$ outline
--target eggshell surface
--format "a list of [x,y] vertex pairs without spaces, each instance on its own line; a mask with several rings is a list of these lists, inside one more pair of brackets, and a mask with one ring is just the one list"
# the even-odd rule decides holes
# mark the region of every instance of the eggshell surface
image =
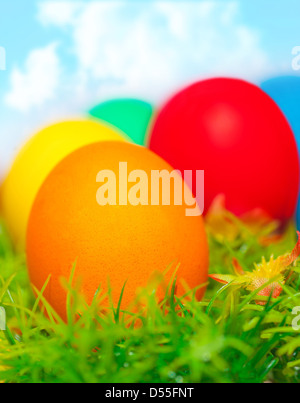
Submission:
[[104,102],[98,105],[91,110],[90,113],[95,118],[105,121],[122,130],[135,143],[141,145],[145,145],[148,132],[149,126],[154,114],[154,108],[148,103],[141,100],[128,98],[115,99]]
[[292,217],[295,211],[299,186],[299,161],[296,143],[291,129],[281,110],[269,96],[256,86],[241,80],[225,78],[219,78],[199,82],[178,93],[162,108],[155,122],[150,138],[150,148],[178,170],[205,170],[205,212],[207,212],[214,199],[222,193],[225,197],[226,208],[239,216],[257,208],[261,209],[273,218],[285,222]]
[[121,133],[114,130],[103,124],[98,123],[91,120],[79,120],[59,123],[48,127],[38,133],[29,139],[15,159],[9,172],[3,183],[0,191],[1,207],[2,213],[10,235],[17,250],[23,251],[25,247],[25,241],[27,225],[30,211],[36,195],[44,180],[54,167],[66,156],[82,146],[96,142],[107,140],[118,141],[126,141]]
[[[113,204],[100,205],[96,198],[101,184],[95,180],[100,172],[107,171],[115,173],[116,181],[116,195],[119,202],[120,183],[124,183],[119,174],[120,162],[127,162],[128,176],[132,171],[141,170],[150,178],[153,170],[165,170],[172,172],[173,168],[158,156],[145,148],[128,143],[114,142],[103,142],[84,147],[68,156],[51,172],[41,188],[34,203],[28,224],[27,245],[28,265],[31,281],[38,289],[42,288],[47,278],[51,274],[50,283],[44,295],[62,318],[66,318],[66,292],[60,282],[60,278],[69,279],[72,266],[76,262],[75,281],[79,280],[81,284],[80,290],[90,303],[100,284],[104,293],[108,291],[108,282],[111,286],[113,302],[118,303],[123,285],[127,281],[121,306],[126,309],[135,298],[138,289],[147,285],[150,277],[156,272],[163,273],[172,266],[166,274],[166,282],[170,280],[175,270],[176,265],[180,264],[177,274],[177,295],[184,295],[187,286],[192,289],[206,283],[208,273],[208,247],[202,216],[186,217],[186,205],[166,205],[151,205],[151,191],[148,192],[148,203],[133,205],[128,199],[126,204]],[[204,288],[197,290],[197,298],[202,298],[204,291]],[[128,183],[128,194],[135,184]]]

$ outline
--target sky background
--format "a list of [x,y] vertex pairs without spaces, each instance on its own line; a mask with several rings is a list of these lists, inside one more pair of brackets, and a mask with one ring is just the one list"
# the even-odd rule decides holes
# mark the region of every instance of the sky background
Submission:
[[0,46],[6,50],[6,71],[0,71],[0,171],[4,171],[25,139],[43,126],[62,120],[85,116],[89,108],[104,100],[122,96],[136,97],[150,102],[158,107],[171,95],[183,86],[204,78],[219,75],[243,78],[260,85],[264,79],[284,74],[300,74],[292,70],[292,49],[300,44],[300,0],[180,1],[140,0],[68,1],[0,0]]

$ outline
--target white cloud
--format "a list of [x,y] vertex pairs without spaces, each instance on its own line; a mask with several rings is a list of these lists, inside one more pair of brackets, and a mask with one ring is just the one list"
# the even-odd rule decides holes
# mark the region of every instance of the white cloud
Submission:
[[88,2],[55,2],[41,3],[39,15],[41,22],[61,27],[64,20],[66,26],[72,27],[73,43],[73,52],[78,62],[77,76],[84,77],[84,85],[90,84],[95,95],[99,98],[124,94],[143,97],[155,101],[167,96],[170,92],[190,81],[213,75],[230,75],[254,80],[264,75],[271,70],[270,64],[260,45],[257,33],[239,22],[239,4],[235,1],[223,3],[218,1],[185,2],[181,1],[175,2],[163,1],[125,3],[121,1],[107,2],[94,1]]
[[35,107],[41,107],[45,102],[54,98],[58,87],[60,74],[60,65],[58,56],[56,52],[57,48],[57,44],[53,43],[43,48],[34,50],[29,54],[25,64],[25,68],[23,72],[19,68],[15,67],[11,74],[11,89],[6,95],[4,100],[7,105],[22,112],[26,112]]
[[77,11],[81,9],[83,2],[79,2],[75,1],[74,2],[68,1],[47,1],[49,2],[39,3],[38,6],[38,19],[42,24],[46,25],[51,24],[54,20],[56,25],[62,27],[73,22]]
[[57,31],[51,30],[60,40],[60,60],[57,53],[57,45],[53,43],[40,49],[36,49],[30,52],[22,68],[16,67],[11,74],[11,87],[4,100],[7,105],[26,114],[10,124],[6,131],[10,134],[10,153],[8,144],[0,148],[0,160],[7,159],[22,139],[45,124],[68,117],[82,115],[88,108],[106,98],[118,96],[129,96],[138,97],[158,104],[183,85],[209,76],[228,75],[257,81],[273,72],[279,66],[272,66],[261,46],[259,33],[241,23],[239,1],[201,1],[146,1],[125,2],[121,1],[83,1],[44,1],[39,3],[37,19],[43,29],[56,26]]
[[158,103],[184,84],[210,76],[227,75],[253,80],[257,80],[271,72],[272,68],[265,53],[261,48],[258,34],[239,22],[239,3],[235,1],[228,2],[210,1],[193,2],[179,1],[174,2],[166,1],[131,2],[117,1],[45,1],[39,3],[37,19],[42,25],[55,26],[60,30],[66,28],[71,40],[61,44],[65,75],[60,75],[60,64],[54,44],[31,52],[25,64],[25,71],[15,68],[11,77],[12,88],[5,98],[6,104],[18,110],[25,111],[39,107],[56,96],[60,87],[60,97],[77,110],[79,106],[86,108],[102,99],[117,96],[136,96]]

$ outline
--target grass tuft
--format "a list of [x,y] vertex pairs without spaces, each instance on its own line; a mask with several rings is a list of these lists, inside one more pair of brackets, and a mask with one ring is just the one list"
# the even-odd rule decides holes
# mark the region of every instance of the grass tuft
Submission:
[[[12,383],[112,383],[116,382],[135,383],[183,383],[187,382],[256,383],[268,382],[279,383],[300,383],[300,332],[293,329],[295,307],[300,306],[300,266],[296,263],[279,299],[262,297],[266,305],[257,305],[257,291],[252,293],[232,285],[221,286],[211,280],[204,301],[198,302],[192,292],[189,302],[184,298],[178,298],[175,293],[175,277],[168,287],[165,299],[158,304],[153,292],[143,294],[144,307],[137,312],[121,312],[121,304],[125,283],[117,307],[112,305],[106,309],[99,309],[104,300],[100,285],[90,307],[73,287],[74,269],[68,282],[67,323],[62,321],[43,297],[43,289],[35,298],[29,284],[24,257],[15,255],[2,224],[0,230],[0,306],[5,308],[7,316],[7,329],[0,332],[0,382]],[[210,273],[232,274],[231,262],[233,257],[239,260],[243,268],[250,268],[264,256],[268,259],[272,254],[276,257],[291,251],[296,241],[296,231],[291,225],[281,238],[271,243],[262,244],[257,240],[266,235],[266,227],[261,228],[261,234],[253,234],[236,218],[235,223],[240,232],[232,239],[220,238],[209,230],[209,239],[211,255]]]

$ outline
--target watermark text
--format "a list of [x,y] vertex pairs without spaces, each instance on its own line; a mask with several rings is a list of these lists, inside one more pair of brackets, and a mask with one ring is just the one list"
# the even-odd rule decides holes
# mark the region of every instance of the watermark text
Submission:
[[299,307],[295,307],[292,312],[292,315],[295,316],[294,321],[293,319],[292,324],[293,330],[298,331],[296,332],[300,331],[300,305]]
[[6,69],[6,51],[4,47],[0,46],[0,71],[5,71]]
[[4,308],[2,307],[0,307],[0,331],[5,331],[6,329],[6,312]]
[[299,71],[300,69],[300,46],[295,46],[292,50],[292,55],[295,56],[292,61],[292,69],[295,71]]
[[[100,206],[113,205],[125,206],[129,204],[133,206],[143,205],[160,206],[158,205],[167,206],[171,205],[180,206],[185,206],[186,216],[198,216],[203,214],[204,208],[204,171],[197,171],[185,170],[183,176],[179,170],[170,171],[164,170],[152,170],[150,174],[142,170],[134,170],[128,173],[128,166],[127,162],[120,162],[118,175],[113,170],[102,170],[97,174],[96,181],[102,184],[97,191],[96,198],[97,202]],[[194,197],[190,189],[194,189],[196,197]]]

